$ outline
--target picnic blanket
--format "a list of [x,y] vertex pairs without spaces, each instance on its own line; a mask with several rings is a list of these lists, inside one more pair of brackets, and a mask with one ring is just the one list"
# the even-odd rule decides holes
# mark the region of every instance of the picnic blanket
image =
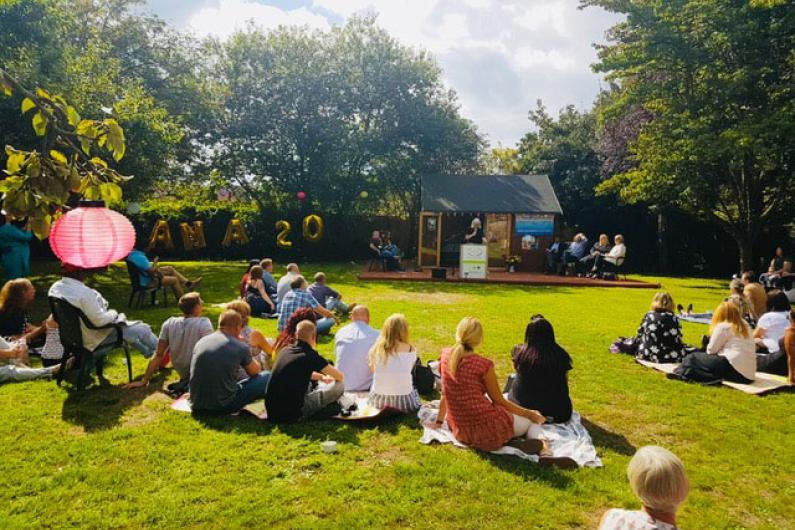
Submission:
[[[596,449],[588,432],[582,424],[580,416],[577,412],[573,412],[571,419],[567,423],[549,424],[543,424],[541,427],[554,457],[569,457],[576,461],[580,467],[602,467],[602,462],[597,454]],[[418,413],[419,420],[423,423],[424,431],[419,443],[428,444],[436,442],[444,444],[451,443],[458,447],[463,448],[467,447],[456,439],[448,427],[446,420],[441,428],[431,428],[424,424],[435,422],[438,412],[438,400],[423,405]],[[504,446],[499,449],[491,452],[491,454],[515,456],[536,463],[540,460],[538,455],[527,454],[517,448]]]
[[402,412],[388,407],[381,409],[368,404],[368,392],[346,392],[343,397],[339,400],[340,404],[344,409],[348,409],[352,403],[356,403],[356,408],[348,415],[341,414],[332,417],[333,419],[352,422],[363,421],[369,421],[395,415]]
[[688,314],[684,313],[678,314],[679,319],[685,321],[693,323],[705,324],[707,325],[711,324],[712,314],[710,311],[705,313],[694,313]]
[[[267,419],[267,413],[265,407],[264,400],[260,399],[248,405],[238,412],[230,414],[234,416],[240,415],[243,413],[247,413],[263,421]],[[171,408],[176,411],[190,413],[192,412],[191,405],[189,398],[189,393],[185,393],[172,403]]]
[[[778,375],[761,372],[756,372],[755,379],[752,383],[748,384],[737,383],[723,380],[722,385],[739,390],[745,393],[755,395],[763,395],[774,390],[788,387],[786,377]],[[639,364],[667,374],[672,373],[678,365],[674,363],[665,364],[655,363],[648,361],[636,359]]]

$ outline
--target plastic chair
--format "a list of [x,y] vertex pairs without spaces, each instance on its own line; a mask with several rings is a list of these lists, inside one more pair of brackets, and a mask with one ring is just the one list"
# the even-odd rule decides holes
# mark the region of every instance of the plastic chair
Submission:
[[141,283],[141,277],[144,273],[134,264],[130,260],[125,261],[130,279],[132,290],[128,302],[128,307],[142,307],[146,294],[151,294],[150,303],[152,306],[156,305],[156,298],[158,290],[162,290],[163,298],[163,307],[167,306],[167,293],[166,288],[162,283],[159,278],[152,278],[149,284],[144,287]]

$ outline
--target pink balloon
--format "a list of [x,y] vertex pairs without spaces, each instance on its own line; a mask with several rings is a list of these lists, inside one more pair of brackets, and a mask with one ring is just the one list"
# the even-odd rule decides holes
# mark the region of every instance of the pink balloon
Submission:
[[306,197],[306,193],[302,191],[298,191],[296,195],[298,199],[303,201]]
[[126,217],[105,207],[87,206],[74,209],[59,218],[52,227],[49,239],[50,245],[56,256],[63,262],[73,266],[88,269],[104,267],[127,256],[134,246],[136,236],[134,227]]

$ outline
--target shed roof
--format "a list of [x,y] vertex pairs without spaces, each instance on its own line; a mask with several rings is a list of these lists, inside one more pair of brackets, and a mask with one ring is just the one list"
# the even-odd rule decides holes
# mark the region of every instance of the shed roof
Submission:
[[422,210],[430,212],[472,212],[495,213],[515,213],[519,214],[534,213],[563,214],[562,209],[547,175],[426,175],[422,177],[421,190]]

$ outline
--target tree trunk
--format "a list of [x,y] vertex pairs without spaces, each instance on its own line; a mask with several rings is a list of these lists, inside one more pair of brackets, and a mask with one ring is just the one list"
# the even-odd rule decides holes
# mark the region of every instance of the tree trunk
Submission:
[[664,274],[668,273],[668,260],[667,227],[667,218],[663,212],[658,212],[658,262],[659,272]]
[[739,251],[739,257],[740,273],[752,270],[753,266],[753,248],[752,237],[748,234],[735,234],[735,239],[737,243]]

